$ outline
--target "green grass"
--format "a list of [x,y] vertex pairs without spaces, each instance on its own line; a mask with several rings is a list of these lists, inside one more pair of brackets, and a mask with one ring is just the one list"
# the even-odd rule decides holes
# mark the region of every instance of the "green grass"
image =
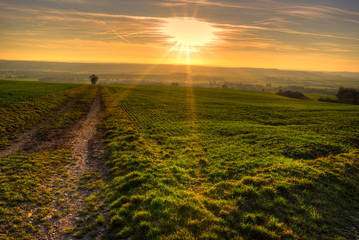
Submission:
[[74,103],[67,111],[57,116],[53,119],[45,126],[39,129],[39,135],[45,135],[52,131],[59,129],[65,128],[73,123],[77,120],[84,116],[90,109],[91,105],[98,93],[101,87],[97,86],[85,85],[83,91],[76,96]]
[[313,100],[319,100],[321,98],[334,100],[338,100],[338,98],[334,95],[329,95],[313,94],[305,94],[305,96]]
[[106,209],[107,207],[105,201],[106,196],[106,192],[108,192],[108,187],[101,177],[98,172],[94,171],[89,172],[85,172],[80,180],[79,189],[91,191],[91,194],[85,199],[86,205],[84,209],[82,209],[80,213],[81,221],[77,223],[76,230],[74,234],[75,237],[84,237],[88,235],[92,237],[99,236],[103,237],[103,234],[100,230],[101,227],[106,227],[106,217],[102,214],[106,213]]
[[0,158],[0,225],[0,237],[6,237],[3,239],[32,239],[38,230],[35,225],[44,221],[44,217],[50,212],[49,205],[52,199],[52,193],[53,189],[48,189],[47,182],[53,175],[61,175],[65,172],[64,165],[69,162],[67,157],[71,156],[69,151],[60,150],[60,151],[38,153],[33,155],[26,155],[19,153],[6,157]]
[[118,87],[112,86],[102,94],[106,110],[102,124],[108,146],[107,155],[112,181],[110,188],[109,226],[108,239],[118,239],[207,239],[356,239],[359,213],[359,154],[358,150],[359,128],[359,106],[283,98],[270,93],[211,89],[170,87],[128,86]]
[[[57,187],[53,188],[49,187],[48,183],[54,176],[59,175],[58,186],[65,183],[60,180],[69,176],[64,166],[70,162],[71,151],[65,150],[60,150],[51,152],[43,152],[31,155],[17,153],[0,159],[0,239],[32,239],[38,230],[37,225],[41,223],[48,224],[44,219],[49,217],[51,210],[51,202],[58,193]],[[18,134],[26,127],[31,127],[31,124],[35,123],[42,119],[50,119],[49,123],[39,130],[39,134],[49,134],[49,132],[68,127],[84,115],[89,110],[94,99],[97,95],[101,87],[99,86],[84,85],[78,87],[56,92],[28,101],[20,103],[16,103],[9,106],[0,108],[0,112],[6,113],[0,122],[4,126],[2,133],[3,140],[7,140],[9,134]],[[106,186],[95,173],[85,175],[83,179],[83,188],[93,190],[96,202],[95,208],[90,200],[86,210],[91,213],[86,226],[78,225],[79,228],[84,228],[92,223],[90,221],[99,222],[96,224],[92,224],[92,231],[98,226],[103,225],[104,218],[100,213],[104,208],[104,203],[99,201],[102,191]],[[55,116],[55,111],[70,101],[74,101],[65,111],[60,113]],[[66,212],[54,212],[50,217],[54,219],[61,217]],[[67,233],[73,232],[76,229],[67,229]],[[63,199],[58,199],[58,205],[62,204]],[[84,229],[82,233],[87,233]]]
[[9,140],[14,139],[22,132],[29,128],[30,128],[37,124],[42,120],[47,119],[55,114],[55,111],[61,108],[68,102],[82,95],[86,95],[91,86],[87,85],[83,85],[77,87],[44,95],[42,96],[28,101],[15,103],[5,107],[0,107],[0,149],[5,147],[9,144]]
[[[111,181],[108,187],[97,172],[85,172],[80,181],[80,190],[93,192],[85,201],[86,206],[76,227],[66,229],[65,233],[80,237],[101,235],[105,226],[105,239],[314,239],[357,239],[359,222],[359,106],[285,98],[271,93],[199,88],[112,85],[104,87],[83,86],[46,95],[29,101],[0,108],[0,129],[4,140],[37,122],[75,97],[80,104],[69,109],[75,117],[79,105],[79,113],[86,111],[96,92],[100,91],[104,108],[101,124],[107,149],[104,153]],[[48,206],[51,189],[41,188],[53,174],[61,174],[66,177],[63,166],[67,161],[69,152],[64,151],[26,155],[20,153],[0,159],[0,233],[5,232],[7,239],[31,239],[36,232],[34,224],[42,221],[49,211]],[[50,123],[49,131],[66,126],[66,121],[73,121],[63,114]],[[55,213],[52,218],[60,217]]]
[[45,83],[35,82],[26,81],[0,80],[0,107],[5,107],[18,102],[27,101],[31,99],[39,97],[46,94],[80,86],[77,84]]

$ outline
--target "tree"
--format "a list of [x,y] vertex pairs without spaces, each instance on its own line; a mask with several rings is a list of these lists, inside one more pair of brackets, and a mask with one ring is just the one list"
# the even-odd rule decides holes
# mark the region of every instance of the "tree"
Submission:
[[97,76],[93,74],[94,75],[89,76],[89,78],[91,81],[91,82],[93,85],[96,84],[97,80],[98,82],[98,76]]
[[277,94],[278,95],[287,97],[292,98],[302,99],[306,99],[305,95],[303,93],[296,91],[282,91],[282,90],[281,88]]
[[358,89],[350,88],[345,88],[341,87],[338,92],[336,96],[337,96],[340,102],[350,104],[359,104],[359,91]]

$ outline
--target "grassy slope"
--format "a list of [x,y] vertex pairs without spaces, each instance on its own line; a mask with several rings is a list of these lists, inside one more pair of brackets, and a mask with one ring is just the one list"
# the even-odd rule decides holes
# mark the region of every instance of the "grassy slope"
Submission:
[[23,101],[25,101],[42,96],[42,95],[63,90],[75,87],[79,84],[61,84],[32,82],[24,81],[16,81],[0,80],[0,107],[5,107],[11,104]]
[[207,239],[324,239],[344,238],[354,239],[359,215],[359,165],[358,161],[359,117],[359,106],[290,99],[266,93],[211,89],[202,89],[159,87],[129,86],[125,87],[111,87],[104,95],[106,114],[103,124],[109,149],[108,154],[110,171],[113,178],[110,197],[110,207],[109,238],[151,239],[155,238],[178,239],[190,238]]

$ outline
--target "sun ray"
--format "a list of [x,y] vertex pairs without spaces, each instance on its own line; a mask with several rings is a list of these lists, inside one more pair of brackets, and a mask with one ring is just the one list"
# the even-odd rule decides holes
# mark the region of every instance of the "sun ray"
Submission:
[[194,8],[193,15],[192,13],[192,18],[195,18],[197,16],[199,9],[199,4],[196,4]]
[[[144,71],[143,76],[142,78],[138,79],[139,80],[135,82],[137,82],[144,80],[146,76],[148,76],[158,65],[163,64],[164,59],[166,59],[168,55],[172,52],[172,49],[171,49],[167,51],[157,62],[158,63],[152,64]],[[138,83],[134,83],[136,84]]]

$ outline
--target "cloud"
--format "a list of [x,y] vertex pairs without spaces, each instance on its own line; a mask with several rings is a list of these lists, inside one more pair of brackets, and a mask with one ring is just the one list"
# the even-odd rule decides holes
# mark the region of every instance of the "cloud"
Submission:
[[205,6],[223,7],[230,8],[251,9],[262,9],[262,8],[257,6],[246,4],[233,4],[221,2],[217,2],[204,0],[167,0],[167,1],[159,3],[157,4],[159,5],[168,7],[177,6],[182,6],[186,4],[195,4]]
[[324,38],[328,38],[345,39],[350,40],[359,41],[359,37],[355,37],[336,35],[320,33],[317,33],[301,31],[297,31],[292,29],[280,27],[270,27],[254,25],[246,25],[226,24],[216,24],[216,26],[221,28],[228,29],[229,32],[231,28],[234,32],[236,29],[245,30],[269,31],[278,32],[296,35],[303,35],[317,37]]
[[[163,17],[143,16],[87,12],[82,12],[74,10],[66,10],[50,9],[46,8],[38,9],[21,8],[7,5],[3,5],[0,11],[5,19],[11,18],[15,21],[22,22],[30,21],[34,22],[39,21],[43,22],[43,30],[49,29],[58,30],[64,30],[79,29],[81,33],[86,30],[91,30],[96,35],[100,32],[105,32],[111,36],[107,37],[118,38],[124,40],[123,38],[132,37],[144,38],[147,37],[161,37],[161,33],[160,29],[161,25],[165,23],[167,18]],[[285,26],[293,23],[293,21],[278,17],[274,17],[264,21],[260,21],[252,25],[217,23],[213,23],[214,26],[225,31],[258,31],[277,32],[295,35],[301,35],[324,38],[332,38],[359,41],[359,37],[347,36],[314,32],[295,30]],[[214,4],[214,2],[190,0],[172,0],[170,1],[193,2],[204,4]],[[6,12],[10,10],[20,12],[24,19],[20,19],[18,15]],[[315,6],[310,9],[317,9]],[[321,10],[322,12],[328,10]],[[87,23],[86,27],[83,26]],[[335,11],[331,9],[329,11]],[[309,13],[304,13],[309,15]]]
[[355,22],[359,21],[359,12],[352,11],[344,9],[326,6],[322,5],[308,4],[296,4],[285,2],[281,2],[273,0],[255,0],[245,3],[234,3],[226,1],[219,1],[197,0],[169,0],[159,3],[159,5],[171,7],[180,6],[188,4],[194,4],[203,6],[220,7],[238,9],[249,9],[256,10],[269,16],[276,17],[279,15],[289,16],[294,17],[311,20],[318,20],[333,19],[343,21]]
[[100,40],[107,41],[113,39],[121,40],[126,42],[147,44],[160,41],[164,41],[165,36],[160,33],[159,28],[165,21],[161,18],[101,13],[82,12],[73,10],[64,10],[44,8],[32,9],[6,5],[2,5],[0,12],[0,20],[3,20],[3,24],[0,23],[3,35],[24,35],[43,38],[49,35],[54,38],[78,38],[92,40]]
[[332,7],[321,5],[316,5],[312,4],[308,5],[302,4],[293,4],[293,3],[271,0],[258,0],[248,1],[247,3],[243,3],[239,4],[238,2],[233,3],[229,1],[219,1],[197,0],[166,0],[166,1],[158,3],[159,5],[166,6],[172,6],[190,4],[195,4],[199,5],[221,7],[232,8],[255,9],[269,10],[269,11],[273,10],[277,10],[292,9],[293,11],[298,10],[298,12],[310,12],[316,14],[328,14],[332,13],[359,16],[359,12],[352,11],[339,8]]
[[227,45],[219,46],[217,46],[217,49],[236,50],[245,50],[249,51],[253,50],[256,51],[260,50],[273,51],[281,51],[288,52],[288,51],[292,52],[299,51],[303,50],[303,48],[296,46],[286,44],[282,42],[271,39],[258,39],[257,42],[254,38],[253,40],[244,38],[245,39],[239,39],[235,38],[237,39],[233,39],[232,43]]
[[330,19],[338,21],[353,21],[355,22],[359,20],[359,13],[345,10],[336,8],[331,8],[320,6],[295,6],[297,7],[292,7],[285,9],[284,9],[277,11],[281,14],[295,17],[310,20],[328,20]]
[[[10,4],[0,3],[0,26],[2,37],[0,44],[5,44],[25,49],[45,49],[49,51],[57,49],[65,49],[69,55],[72,48],[101,52],[103,48],[110,55],[112,45],[119,52],[123,51],[131,55],[130,49],[134,51],[156,49],[161,49],[165,51],[171,48],[168,38],[160,29],[168,19],[169,12],[162,12],[157,15],[135,14],[125,11],[115,15],[115,11],[89,11],[70,9],[59,9],[44,7],[29,7]],[[259,15],[249,16],[226,16],[219,18],[208,18],[204,9],[202,16],[207,17],[207,21],[221,31],[215,32],[219,39],[208,46],[204,47],[209,54],[212,50],[217,53],[222,51],[227,53],[239,51],[253,52],[279,53],[318,54],[322,53],[336,55],[353,55],[359,52],[359,47],[354,45],[359,42],[359,35],[347,28],[337,32],[316,27],[310,28],[305,26],[302,22],[315,22],[326,23],[328,18],[339,17],[346,18],[344,12],[338,9],[326,8],[322,10],[316,6],[296,8],[292,5],[274,5],[270,8],[257,9],[258,0],[244,4],[214,1],[186,0],[169,0],[161,3],[178,4],[201,4],[206,6],[232,8],[236,9],[235,12],[252,13],[251,9]],[[356,15],[351,13],[353,24],[356,20]],[[71,5],[72,8],[80,9],[82,8]],[[218,11],[209,13],[215,15]],[[273,3],[267,0],[268,5]],[[329,43],[322,46],[321,43]],[[139,59],[141,54],[137,52]]]
[[81,4],[85,4],[88,3],[88,0],[40,0],[46,2],[60,3],[58,4],[67,3]]

